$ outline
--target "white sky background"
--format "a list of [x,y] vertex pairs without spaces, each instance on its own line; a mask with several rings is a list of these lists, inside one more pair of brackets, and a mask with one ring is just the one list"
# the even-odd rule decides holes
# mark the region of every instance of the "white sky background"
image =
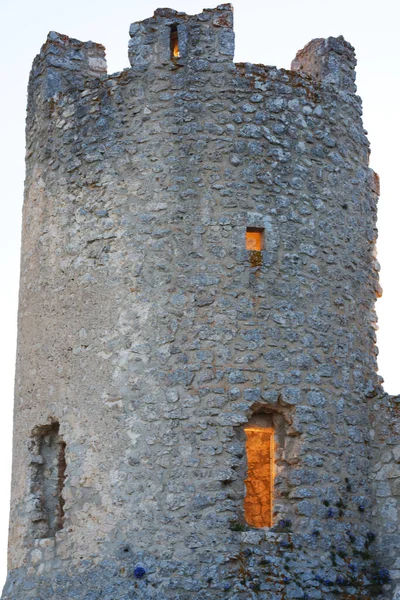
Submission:
[[[379,209],[379,223],[378,258],[382,266],[381,279],[384,295],[377,305],[379,321],[378,343],[380,348],[379,367],[384,378],[386,391],[392,394],[400,393],[400,366],[397,353],[400,343],[400,312],[397,300],[400,295],[399,269],[400,253],[400,215],[398,183],[400,130],[399,102],[400,98],[399,35],[400,13],[396,9],[397,0],[338,0],[334,2],[320,0],[235,0],[236,61],[259,63],[288,68],[297,51],[313,38],[342,35],[355,46],[358,60],[357,75],[358,92],[363,99],[364,123],[372,147],[371,166],[381,176],[381,197]],[[15,356],[17,297],[18,292],[20,235],[24,172],[24,131],[27,81],[32,61],[51,29],[84,41],[91,39],[106,46],[109,73],[128,67],[127,51],[129,23],[151,17],[156,8],[167,6],[192,14],[217,5],[210,0],[69,0],[0,0],[0,74],[1,80],[0,107],[1,133],[0,156],[1,191],[0,200],[0,280],[3,288],[0,297],[0,363],[2,398],[2,412],[0,424],[0,588],[6,578],[6,547],[11,459],[11,421]]]

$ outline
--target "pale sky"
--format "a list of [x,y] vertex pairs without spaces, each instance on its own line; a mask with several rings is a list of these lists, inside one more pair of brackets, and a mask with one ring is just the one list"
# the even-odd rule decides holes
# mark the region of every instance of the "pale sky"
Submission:
[[[400,96],[399,39],[398,27],[400,16],[395,0],[337,0],[331,3],[324,0],[235,0],[236,61],[260,63],[288,68],[297,51],[313,38],[342,35],[355,46],[358,60],[357,75],[358,92],[363,99],[364,123],[372,148],[370,166],[381,176],[381,198],[379,208],[378,258],[381,264],[381,284],[385,293],[377,305],[379,324],[378,336],[380,373],[385,378],[385,390],[391,394],[400,393],[400,367],[397,363],[400,334],[400,311],[397,306],[400,295],[399,269],[400,253],[399,233],[400,207],[397,177],[399,169],[400,120],[397,113]],[[2,416],[0,426],[1,486],[0,507],[0,588],[5,581],[9,488],[11,465],[11,419],[14,375],[21,216],[24,173],[24,129],[27,81],[32,61],[51,29],[84,41],[91,39],[106,46],[109,73],[128,67],[127,51],[129,23],[150,17],[156,8],[165,6],[162,0],[69,0],[62,3],[51,0],[0,0],[0,57],[1,80],[0,111],[2,142],[0,146],[1,196],[0,270],[3,292],[0,299],[1,343]],[[218,4],[204,0],[175,0],[166,6],[193,14]]]

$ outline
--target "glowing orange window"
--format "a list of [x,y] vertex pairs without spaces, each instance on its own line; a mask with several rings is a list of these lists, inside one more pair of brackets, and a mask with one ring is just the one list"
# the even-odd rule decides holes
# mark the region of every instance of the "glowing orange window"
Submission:
[[179,47],[178,32],[177,25],[171,25],[170,43],[171,55],[172,59],[175,59],[180,57]]
[[254,527],[272,527],[273,493],[274,471],[274,429],[266,427],[249,426],[244,429],[246,436],[246,443],[247,465],[246,494],[244,504],[245,519],[248,524]]
[[246,249],[252,251],[259,251],[263,250],[264,230],[260,228],[252,228],[248,227],[246,230]]

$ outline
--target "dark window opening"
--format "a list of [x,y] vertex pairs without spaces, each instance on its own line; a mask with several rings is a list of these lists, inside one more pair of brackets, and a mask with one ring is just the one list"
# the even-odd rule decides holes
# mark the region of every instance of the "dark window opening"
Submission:
[[33,501],[31,518],[33,526],[33,535],[37,538],[43,538],[54,537],[55,533],[63,528],[64,516],[64,507],[65,501],[62,495],[66,474],[65,443],[59,433],[59,423],[55,423],[35,428],[32,439],[29,444],[31,469],[30,489]]
[[179,58],[180,56],[179,47],[178,30],[177,25],[171,25],[170,28],[170,43],[171,57],[173,60]]

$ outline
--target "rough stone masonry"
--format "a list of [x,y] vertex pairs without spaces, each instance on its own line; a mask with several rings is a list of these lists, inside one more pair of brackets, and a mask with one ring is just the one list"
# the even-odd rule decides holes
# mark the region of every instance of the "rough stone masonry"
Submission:
[[[400,474],[399,398],[386,396],[377,377],[374,303],[380,292],[375,251],[378,177],[368,166],[369,146],[361,120],[361,100],[356,94],[354,49],[342,37],[314,40],[297,54],[290,71],[262,65],[234,64],[233,8],[228,3],[195,16],[160,8],[151,18],[130,27],[130,69],[107,76],[103,46],[51,32],[32,66],[28,97],[26,174],[20,295],[9,565],[3,600],[69,600],[344,599],[400,599],[399,516]],[[273,527],[253,527],[246,522],[244,510],[246,468],[245,425],[263,419],[274,432]],[[263,249],[246,250],[246,230],[263,235]]]

